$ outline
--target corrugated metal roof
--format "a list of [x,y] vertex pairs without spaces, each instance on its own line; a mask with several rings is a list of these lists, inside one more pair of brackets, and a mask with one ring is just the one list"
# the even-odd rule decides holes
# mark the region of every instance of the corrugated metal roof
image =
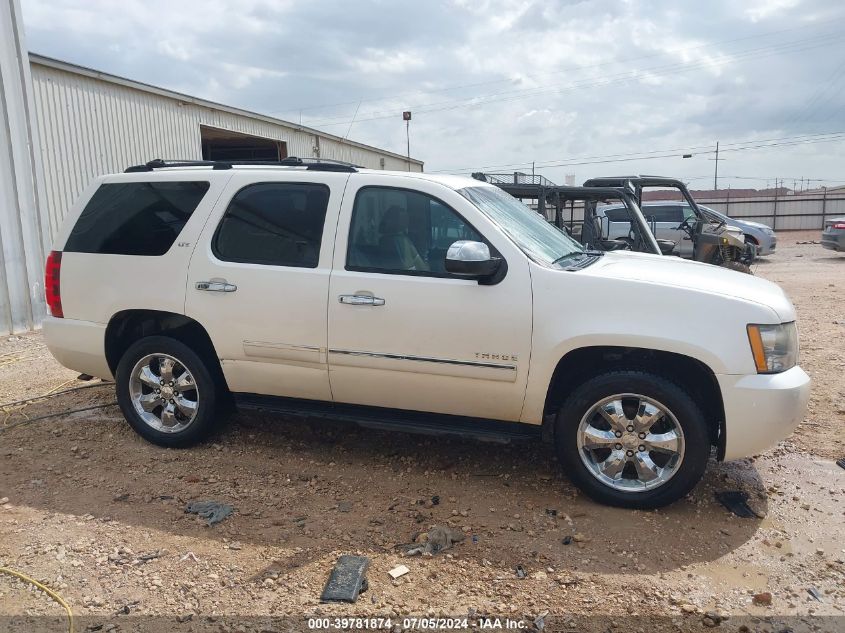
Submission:
[[[406,156],[361,143],[350,140],[306,126],[254,112],[226,105],[133,80],[35,53],[29,52],[30,64],[36,64],[94,78],[111,83],[158,95],[212,109],[287,127],[302,132],[319,136],[326,139],[372,151],[406,161],[408,160]],[[411,157],[410,162],[423,167],[423,161]]]

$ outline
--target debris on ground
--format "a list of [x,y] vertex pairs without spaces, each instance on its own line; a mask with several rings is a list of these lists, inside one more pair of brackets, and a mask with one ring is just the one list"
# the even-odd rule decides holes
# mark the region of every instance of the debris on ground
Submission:
[[737,490],[730,490],[726,491],[717,491],[715,494],[717,500],[727,509],[735,515],[741,518],[763,518],[748,505],[748,495],[746,492]]
[[545,619],[548,615],[548,610],[535,618],[533,622],[533,629],[539,632],[544,630],[545,626]]
[[210,526],[222,521],[234,512],[234,507],[230,505],[213,501],[194,501],[187,504],[184,512],[196,514],[203,518],[207,519],[207,524]]
[[517,578],[522,579],[526,578],[527,575],[525,570],[523,566],[521,565],[517,565],[515,569],[515,571]]
[[566,535],[562,540],[562,544],[564,545],[568,545],[572,543],[573,537],[570,535]]
[[418,555],[433,555],[445,550],[450,549],[454,544],[465,540],[465,535],[462,531],[446,526],[434,526],[426,533],[420,534],[417,538],[422,544],[418,545],[414,544],[409,545],[405,551],[405,555],[409,556]]
[[161,557],[165,556],[167,552],[163,550],[156,550],[151,552],[143,554],[137,556],[136,560],[136,564],[142,564]]
[[725,614],[719,613],[715,611],[706,611],[702,619],[702,624],[708,628],[712,628],[720,625],[721,623],[730,618]]
[[399,565],[388,571],[388,575],[390,575],[394,580],[410,572],[410,570],[407,566],[403,565]]
[[824,602],[822,595],[820,591],[814,587],[807,589],[807,593],[814,599],[819,602]]
[[845,458],[843,458],[836,461],[836,464],[842,468],[845,469]]
[[356,602],[360,593],[366,589],[367,585],[365,575],[369,565],[368,557],[349,555],[341,555],[335,565],[325,586],[320,599],[323,602],[347,602],[352,603]]

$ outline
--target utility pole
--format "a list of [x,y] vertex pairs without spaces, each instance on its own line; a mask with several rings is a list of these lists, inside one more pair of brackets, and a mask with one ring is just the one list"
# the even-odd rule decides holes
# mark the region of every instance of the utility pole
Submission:
[[406,124],[406,134],[407,156],[407,166],[409,173],[411,170],[410,146],[409,135],[409,125],[411,118],[411,111],[403,111],[403,119]]
[[714,182],[714,190],[718,190],[718,173],[719,151],[719,144],[718,140],[716,144],[715,155],[715,159]]

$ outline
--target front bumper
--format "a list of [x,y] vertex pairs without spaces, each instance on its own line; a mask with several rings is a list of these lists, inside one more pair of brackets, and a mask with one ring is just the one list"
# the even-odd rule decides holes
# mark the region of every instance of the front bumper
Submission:
[[764,256],[769,255],[775,252],[777,244],[777,237],[773,235],[768,237],[768,235],[758,239],[757,252],[757,256]]
[[724,374],[716,375],[722,394],[725,411],[725,461],[754,455],[764,451],[790,435],[804,417],[810,393],[811,379],[801,368],[797,366],[778,374],[730,375]]
[[845,251],[845,231],[838,231],[834,232],[826,232],[822,233],[821,244],[824,248],[836,251]]

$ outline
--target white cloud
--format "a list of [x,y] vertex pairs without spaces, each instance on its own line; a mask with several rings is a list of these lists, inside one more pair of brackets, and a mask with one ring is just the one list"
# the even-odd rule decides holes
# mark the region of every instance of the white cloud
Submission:
[[771,18],[780,14],[799,5],[800,0],[756,0],[746,7],[745,13],[752,22],[757,22]]
[[[326,131],[345,134],[357,109],[351,138],[404,153],[403,109],[412,109],[411,151],[433,169],[556,162],[579,157],[689,147],[841,129],[845,124],[845,94],[836,85],[812,99],[829,82],[845,52],[845,40],[837,36],[845,19],[845,6],[823,0],[763,0],[680,3],[675,0],[456,0],[435,3],[406,0],[341,1],[211,0],[125,0],[21,0],[31,50],[182,92],[289,119],[320,124]],[[833,143],[729,155],[724,174],[833,177],[843,150]],[[697,179],[712,171],[712,163],[698,155],[694,159],[544,168],[543,173],[556,181],[572,170],[582,177],[620,171],[664,172]]]

